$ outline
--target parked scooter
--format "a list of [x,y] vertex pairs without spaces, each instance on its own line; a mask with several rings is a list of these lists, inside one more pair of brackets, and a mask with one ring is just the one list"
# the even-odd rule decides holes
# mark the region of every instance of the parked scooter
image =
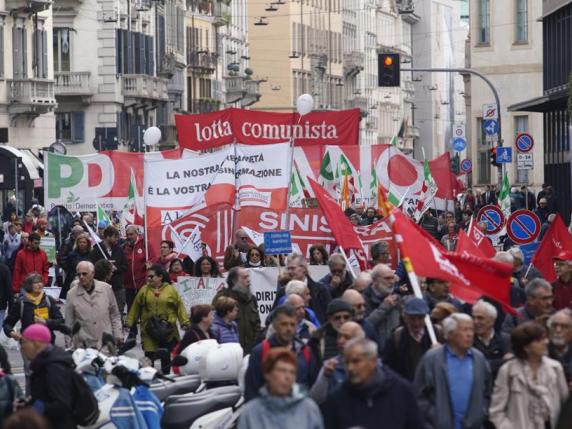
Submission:
[[206,429],[215,428],[220,429],[231,428],[236,424],[243,400],[241,389],[238,385],[238,379],[243,365],[242,350],[239,344],[234,343],[220,344],[205,344],[209,339],[192,344],[183,351],[182,355],[190,356],[194,362],[188,362],[185,371],[196,371],[196,362],[199,362],[198,369],[202,384],[196,393],[169,397],[165,402],[165,408],[161,425],[162,429]]

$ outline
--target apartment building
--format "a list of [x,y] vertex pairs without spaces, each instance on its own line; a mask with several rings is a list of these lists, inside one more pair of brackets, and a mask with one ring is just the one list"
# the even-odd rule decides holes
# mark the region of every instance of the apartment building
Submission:
[[[503,146],[511,146],[516,154],[515,137],[522,132],[531,133],[535,140],[535,146],[533,152],[534,170],[519,169],[516,160],[505,166],[511,184],[527,184],[538,188],[544,180],[543,145],[544,147],[543,118],[542,113],[521,111],[509,111],[507,107],[527,99],[538,97],[543,94],[543,44],[542,23],[538,20],[542,15],[542,2],[533,0],[470,0],[470,67],[488,77],[498,91],[501,103],[501,117]],[[487,137],[483,128],[483,105],[494,102],[493,93],[481,79],[472,76],[468,88],[470,125],[470,157],[473,162],[472,181],[474,186],[498,182],[497,169],[490,165],[489,152],[495,140]]]
[[250,63],[256,74],[263,83],[260,88],[262,99],[253,107],[260,109],[280,111],[292,110],[298,96],[304,93],[312,94],[315,101],[315,109],[343,109],[343,86],[344,82],[342,46],[342,0],[293,0],[287,2],[283,0],[267,4],[256,0],[250,0],[248,4],[248,38],[251,58]]
[[174,113],[186,111],[185,80],[186,68],[185,25],[185,4],[180,0],[166,0],[162,2],[147,0],[99,0],[88,2],[77,0],[55,0],[52,54],[55,80],[55,93],[58,104],[55,114],[55,138],[66,145],[69,152],[76,154],[92,152],[96,149],[142,150],[144,130],[150,126],[160,126],[163,130],[163,141],[173,144],[176,134],[174,128]]

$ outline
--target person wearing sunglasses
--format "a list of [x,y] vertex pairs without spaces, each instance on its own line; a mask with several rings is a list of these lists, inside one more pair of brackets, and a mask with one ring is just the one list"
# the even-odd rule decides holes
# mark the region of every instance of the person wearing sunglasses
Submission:
[[[76,266],[77,280],[77,286],[71,288],[67,295],[65,311],[65,318],[67,326],[71,329],[78,322],[81,328],[73,337],[73,347],[90,347],[98,349],[102,346],[102,336],[104,332],[111,333],[118,343],[122,343],[123,337],[121,317],[113,290],[108,283],[95,279],[95,267],[90,261],[82,261]],[[104,260],[96,262],[100,264]]]
[[327,322],[318,329],[312,336],[309,342],[318,352],[320,356],[320,361],[324,361],[330,359],[338,354],[337,340],[339,328],[345,323],[353,319],[353,310],[352,305],[339,298],[333,300],[328,304],[327,311]]

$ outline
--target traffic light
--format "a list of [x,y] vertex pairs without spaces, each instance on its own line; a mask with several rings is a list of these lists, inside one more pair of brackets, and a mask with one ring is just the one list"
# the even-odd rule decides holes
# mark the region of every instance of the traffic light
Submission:
[[456,154],[451,158],[450,165],[451,172],[452,172],[458,175],[460,172],[460,158],[458,154]]
[[490,162],[490,164],[494,167],[499,167],[499,165],[496,160],[497,149],[498,148],[494,147],[489,150]]
[[378,86],[383,87],[400,87],[400,55],[391,53],[392,54],[378,54]]

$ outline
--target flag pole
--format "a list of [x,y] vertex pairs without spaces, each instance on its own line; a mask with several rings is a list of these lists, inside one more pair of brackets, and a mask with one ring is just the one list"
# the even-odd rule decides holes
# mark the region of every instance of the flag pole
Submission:
[[[82,218],[82,221],[85,226],[88,230],[89,233],[92,238],[98,238],[96,233],[92,230],[86,222]],[[99,249],[103,256],[106,260],[110,260],[109,259],[104,251],[100,245],[99,241],[95,240],[96,245]]]
[[340,251],[346,263],[346,265],[349,269],[349,271],[354,279],[358,278],[357,277],[351,265],[343,247],[339,246]]
[[[410,260],[403,251],[402,245],[403,241],[401,236],[395,232],[395,214],[390,213],[389,219],[393,232],[394,238],[398,246],[398,250],[402,256],[402,260],[415,296],[420,299],[423,299],[423,297],[419,283]],[[438,344],[434,328],[434,327],[428,314],[426,315],[424,321],[432,344]],[[387,199],[385,199],[386,205],[387,207]],[[386,208],[389,212],[389,207]]]
[[[147,176],[145,173],[145,154],[144,157],[144,163],[143,186],[143,194],[144,214],[143,212],[144,228],[145,250],[146,262],[150,261],[149,260],[149,252],[148,227],[147,204]],[[135,212],[137,212],[137,205],[135,201]],[[137,192],[135,187],[135,193]],[[136,185],[136,180],[135,183]]]
[[[294,157],[294,148],[295,140],[294,133],[293,131],[290,140],[290,156],[288,182],[288,186],[286,200],[285,225],[285,229],[290,232],[290,225],[289,221],[290,217],[290,195],[292,187],[292,180]],[[300,115],[297,121],[298,125],[301,119]]]

